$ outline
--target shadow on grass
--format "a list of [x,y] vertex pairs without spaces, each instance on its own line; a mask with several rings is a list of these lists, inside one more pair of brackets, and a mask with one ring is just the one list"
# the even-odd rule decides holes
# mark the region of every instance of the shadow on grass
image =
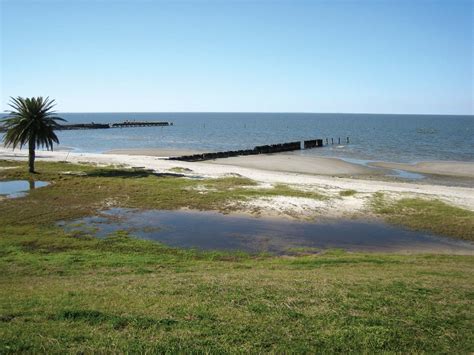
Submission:
[[88,177],[103,177],[110,178],[108,177],[127,178],[144,178],[152,176],[159,177],[174,177],[176,178],[183,177],[186,175],[174,173],[157,173],[150,169],[132,169],[128,170],[108,169],[101,169],[86,173]]
[[81,322],[85,322],[92,325],[103,324],[109,324],[115,329],[122,329],[129,326],[140,329],[157,328],[166,327],[164,328],[169,328],[177,323],[176,320],[168,318],[160,319],[156,319],[148,317],[131,317],[109,314],[93,310],[69,310],[60,312],[56,315],[52,315],[50,318],[54,320],[72,321],[75,322],[79,321]]

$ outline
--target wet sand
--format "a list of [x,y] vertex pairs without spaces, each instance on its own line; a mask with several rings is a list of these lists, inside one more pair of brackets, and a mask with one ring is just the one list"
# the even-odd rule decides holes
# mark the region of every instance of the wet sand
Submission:
[[472,162],[436,161],[438,162],[422,162],[415,164],[396,163],[384,162],[371,163],[368,165],[382,168],[395,169],[399,169],[411,172],[427,174],[441,175],[455,177],[474,178],[474,163]]
[[[292,153],[280,153],[276,154],[268,154],[241,156],[205,161],[201,163],[221,165],[227,165],[264,170],[307,174],[320,175],[352,176],[357,175],[382,175],[384,170],[376,168],[364,166],[348,162],[335,158],[296,155]],[[108,151],[104,154],[127,155],[136,156],[167,157],[198,154],[203,152],[189,150],[167,149],[121,149]]]
[[[265,154],[257,155],[241,156],[212,160],[201,162],[207,164],[226,165],[270,171],[272,171],[318,175],[341,176],[382,176],[387,174],[387,169],[397,169],[415,173],[464,178],[474,178],[474,162],[437,161],[439,162],[423,162],[415,164],[410,164],[386,162],[376,162],[363,165],[350,162],[341,159],[330,157],[325,157],[310,155],[300,155],[289,152],[290,153]],[[148,149],[119,149],[108,151],[104,154],[118,155],[160,157],[163,158],[186,155],[199,154],[204,152],[198,151],[181,149],[162,149],[150,148]]]
[[147,149],[116,149],[104,152],[104,154],[132,155],[137,156],[168,157],[174,157],[186,155],[200,154],[204,152],[200,151],[180,149],[167,149],[149,148]]
[[320,175],[352,176],[353,175],[383,175],[383,170],[364,166],[347,162],[336,158],[330,158],[314,156],[304,156],[287,153],[281,153],[277,154],[267,154],[244,156],[233,157],[215,160],[207,162],[212,164],[236,166],[270,171],[274,171]]

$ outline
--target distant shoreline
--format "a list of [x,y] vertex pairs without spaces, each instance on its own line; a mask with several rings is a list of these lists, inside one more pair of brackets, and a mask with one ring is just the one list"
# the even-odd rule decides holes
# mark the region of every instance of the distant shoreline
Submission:
[[[37,157],[58,160],[69,158],[90,158],[106,163],[114,164],[116,160],[127,160],[132,159],[136,165],[146,165],[146,161],[152,159],[168,165],[197,164],[208,167],[216,166],[227,167],[228,171],[235,167],[253,169],[271,172],[301,174],[319,176],[332,176],[380,179],[386,176],[393,176],[389,171],[398,170],[449,178],[474,179],[474,162],[456,161],[424,161],[413,164],[379,161],[361,164],[336,157],[309,155],[300,155],[293,152],[272,154],[264,154],[248,156],[240,156],[195,163],[189,163],[174,161],[169,161],[165,158],[170,157],[203,153],[203,151],[184,149],[163,149],[159,148],[131,149],[116,149],[100,153],[77,152],[66,148],[51,151],[37,150]],[[27,149],[13,151],[0,145],[0,159],[27,157]]]

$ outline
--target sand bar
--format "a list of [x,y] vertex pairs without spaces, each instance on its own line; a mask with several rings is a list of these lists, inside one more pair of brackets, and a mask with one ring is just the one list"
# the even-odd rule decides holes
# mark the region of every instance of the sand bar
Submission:
[[105,152],[104,154],[108,154],[131,155],[136,155],[158,157],[174,157],[188,155],[198,154],[202,154],[204,152],[195,150],[175,149],[167,149],[149,148],[141,149],[116,149]]
[[372,166],[391,169],[398,169],[416,173],[440,175],[456,177],[474,178],[474,163],[472,162],[437,161],[431,162],[422,162],[415,164],[396,163],[384,162],[371,163],[368,165]]
[[210,161],[211,164],[226,165],[236,166],[263,170],[318,175],[342,176],[365,175],[379,175],[383,174],[383,170],[364,166],[347,162],[336,158],[332,158],[313,156],[306,156],[291,154],[281,153],[279,154],[266,154],[232,157]]
[[[206,161],[202,163],[211,164],[236,166],[271,171],[275,171],[319,175],[343,176],[366,175],[382,175],[384,170],[373,167],[368,167],[348,162],[335,158],[312,156],[308,155],[304,156],[290,153],[280,153],[278,154],[264,154],[232,157]],[[106,152],[106,154],[133,155],[138,155],[154,157],[166,157],[199,154],[204,152],[188,150],[166,149],[156,149],[119,149]]]

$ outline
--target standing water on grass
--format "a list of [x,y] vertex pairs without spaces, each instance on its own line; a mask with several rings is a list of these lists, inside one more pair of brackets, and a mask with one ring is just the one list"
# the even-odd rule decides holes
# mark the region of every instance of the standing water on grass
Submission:
[[28,191],[36,188],[40,188],[48,185],[48,182],[29,180],[14,180],[10,181],[0,181],[0,196],[5,196],[8,198],[13,198],[22,197],[26,195]]
[[136,237],[157,241],[173,247],[195,248],[205,250],[243,251],[253,253],[266,252],[278,254],[286,254],[302,248],[306,250],[340,248],[350,251],[410,252],[441,252],[474,254],[474,244],[447,238],[432,236],[425,233],[411,231],[379,223],[372,223],[364,221],[338,221],[322,223],[291,221],[269,218],[259,218],[237,215],[225,215],[215,212],[142,210],[116,208],[105,211],[99,216],[90,217],[60,223],[67,231],[89,233],[98,237],[103,237],[121,231],[125,231]]
[[[204,151],[219,151],[247,149],[262,145],[320,138],[334,140],[335,144],[316,149],[302,151],[301,154],[319,155],[382,161],[413,162],[434,160],[474,161],[474,116],[418,115],[342,114],[288,113],[64,113],[58,114],[70,123],[110,123],[128,120],[147,121],[172,121],[174,126],[101,129],[57,132],[62,146],[85,152],[103,152],[115,149],[161,148],[174,149],[186,149]],[[350,143],[346,144],[346,137],[350,137]],[[342,144],[337,144],[339,136]]]

